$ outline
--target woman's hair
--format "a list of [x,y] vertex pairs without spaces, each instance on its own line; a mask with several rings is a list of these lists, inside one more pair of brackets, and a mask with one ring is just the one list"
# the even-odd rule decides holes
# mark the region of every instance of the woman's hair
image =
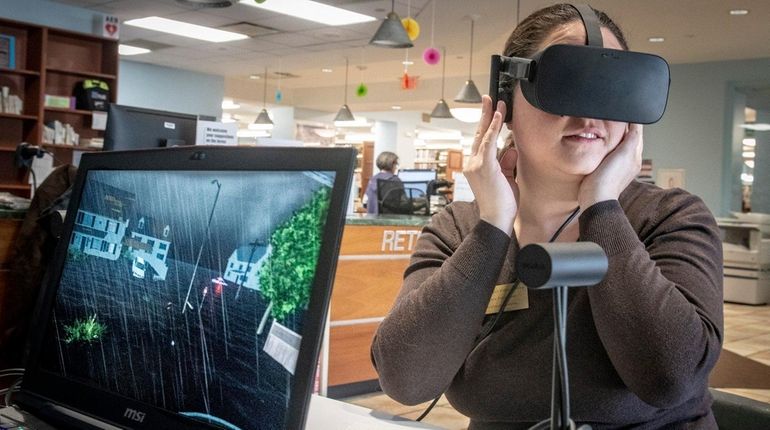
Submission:
[[378,155],[376,161],[376,165],[380,170],[384,170],[392,172],[398,163],[398,157],[394,152],[384,151]]
[[[523,20],[514,30],[506,42],[503,52],[503,56],[529,58],[538,51],[542,42],[558,27],[573,21],[582,22],[578,11],[569,4],[557,4],[536,11]],[[608,28],[617,38],[623,49],[628,50],[627,42],[620,28],[603,12],[592,8],[596,13],[602,27]]]

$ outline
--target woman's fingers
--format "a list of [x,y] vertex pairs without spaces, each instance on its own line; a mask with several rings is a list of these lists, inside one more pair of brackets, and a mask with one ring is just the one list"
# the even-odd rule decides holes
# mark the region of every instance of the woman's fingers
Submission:
[[493,118],[492,101],[488,95],[482,95],[482,115],[479,123],[476,132],[472,147],[471,155],[477,154],[483,137],[488,129]]

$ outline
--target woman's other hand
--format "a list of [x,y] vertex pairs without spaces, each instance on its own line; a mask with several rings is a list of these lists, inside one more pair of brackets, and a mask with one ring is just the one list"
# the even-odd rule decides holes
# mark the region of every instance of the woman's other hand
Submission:
[[[509,149],[510,154],[506,153],[500,163],[497,159],[497,138],[502,127],[506,109],[505,105],[502,101],[498,102],[497,109],[493,111],[491,98],[486,95],[482,97],[482,116],[476,132],[470,157],[463,172],[473,192],[479,208],[481,219],[499,228],[511,236],[513,228],[513,222],[517,212],[517,197],[514,191],[516,187],[512,175],[516,164],[517,154],[515,149]],[[509,176],[508,178],[500,164],[503,163]]]
[[638,124],[629,124],[628,129],[620,143],[607,155],[596,169],[582,180],[579,191],[578,199],[580,207],[584,210],[596,203],[607,200],[618,199],[620,194],[637,176],[641,168],[643,144],[643,126]]

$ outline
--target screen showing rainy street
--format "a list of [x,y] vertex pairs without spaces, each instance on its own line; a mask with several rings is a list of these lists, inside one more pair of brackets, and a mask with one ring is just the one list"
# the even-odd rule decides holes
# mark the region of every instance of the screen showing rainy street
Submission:
[[91,170],[86,178],[59,285],[49,336],[41,354],[43,368],[88,385],[107,390],[219,427],[230,429],[283,429],[303,327],[303,317],[309,303],[335,172],[301,171],[115,171]]

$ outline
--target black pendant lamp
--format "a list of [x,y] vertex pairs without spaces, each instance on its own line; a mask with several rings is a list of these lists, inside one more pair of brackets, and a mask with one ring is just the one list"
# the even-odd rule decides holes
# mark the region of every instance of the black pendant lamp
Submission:
[[433,118],[454,118],[444,98],[445,80],[445,75],[446,57],[445,48],[442,48],[442,68],[441,95],[441,99],[437,103],[430,115]]
[[474,25],[475,17],[471,16],[471,21],[470,53],[469,75],[468,79],[465,83],[454,99],[454,101],[462,103],[481,103],[482,99],[480,93],[472,79],[473,46],[474,30]]
[[394,4],[395,0],[392,0],[392,8],[386,19],[382,23],[377,31],[372,38],[369,43],[376,46],[391,48],[406,48],[413,47],[413,43],[409,38],[400,18],[394,11]]
[[355,119],[347,104],[347,98],[348,76],[348,71],[349,61],[347,57],[345,58],[346,62],[345,84],[344,91],[344,103],[338,112],[334,119],[335,122],[340,121],[355,121]]
[[266,130],[270,130],[274,127],[274,123],[270,118],[266,109],[266,100],[267,78],[267,67],[265,67],[264,79],[263,90],[263,109],[261,110],[253,124],[254,128]]

